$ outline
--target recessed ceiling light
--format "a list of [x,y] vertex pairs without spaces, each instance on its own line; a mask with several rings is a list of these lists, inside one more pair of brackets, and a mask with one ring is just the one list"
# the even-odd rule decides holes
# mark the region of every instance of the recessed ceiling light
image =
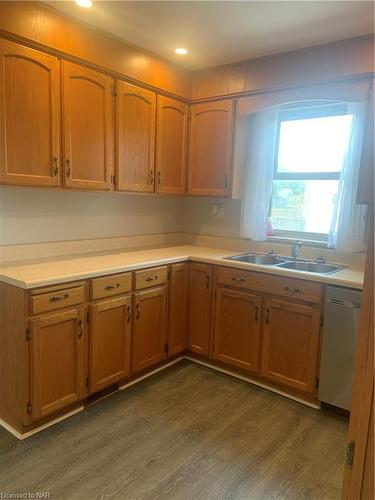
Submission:
[[93,7],[92,6],[93,4],[91,0],[75,0],[75,3],[79,6],[85,8]]
[[184,55],[188,54],[188,50],[184,48],[176,48],[174,51],[175,53],[180,55]]

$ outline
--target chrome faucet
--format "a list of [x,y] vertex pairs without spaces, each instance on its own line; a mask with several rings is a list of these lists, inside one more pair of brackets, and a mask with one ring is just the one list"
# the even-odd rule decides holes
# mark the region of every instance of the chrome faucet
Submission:
[[299,255],[301,247],[302,247],[302,242],[298,240],[293,245],[291,250],[291,254],[292,258],[297,259]]

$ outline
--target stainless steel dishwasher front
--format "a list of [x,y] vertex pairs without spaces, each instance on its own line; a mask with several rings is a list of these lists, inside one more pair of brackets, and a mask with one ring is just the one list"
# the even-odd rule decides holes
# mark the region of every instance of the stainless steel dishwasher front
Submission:
[[362,295],[361,291],[332,286],[328,286],[326,294],[324,324],[322,344],[319,384],[319,400],[343,409],[350,410],[351,397],[355,363],[355,357],[357,338],[357,329]]

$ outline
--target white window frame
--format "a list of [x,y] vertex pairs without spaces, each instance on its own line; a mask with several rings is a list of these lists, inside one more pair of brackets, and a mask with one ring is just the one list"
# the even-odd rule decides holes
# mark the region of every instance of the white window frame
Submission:
[[[340,172],[315,172],[301,173],[295,172],[291,173],[279,172],[277,170],[278,166],[279,146],[281,122],[286,121],[323,117],[347,115],[347,104],[327,104],[315,106],[303,107],[292,109],[287,109],[280,111],[276,135],[277,139],[276,144],[274,170],[273,180],[339,180],[340,176]],[[274,240],[301,240],[314,243],[326,244],[328,240],[328,234],[324,233],[318,233],[277,229],[273,229],[273,236],[268,238]],[[271,197],[269,215],[271,218],[272,202],[272,194]]]

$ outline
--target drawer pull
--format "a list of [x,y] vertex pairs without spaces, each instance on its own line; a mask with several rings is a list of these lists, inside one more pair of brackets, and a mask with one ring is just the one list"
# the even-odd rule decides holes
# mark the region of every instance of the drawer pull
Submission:
[[120,283],[118,282],[114,283],[116,284],[110,284],[105,286],[106,291],[107,290],[110,290],[115,289],[120,287]]
[[246,281],[245,278],[236,277],[232,277],[232,280],[236,282],[244,282]]
[[137,311],[136,316],[137,321],[140,318],[141,310],[140,304],[137,304],[136,307]]
[[152,275],[154,276],[147,276],[145,279],[145,281],[154,281],[158,279],[158,276],[156,275]]
[[210,278],[209,274],[206,274],[206,288],[209,289],[210,287]]
[[78,323],[78,337],[81,338],[83,334],[83,324],[82,320],[79,320]]
[[258,314],[259,310],[258,306],[255,306],[255,321],[258,321]]
[[300,293],[300,289],[298,288],[294,288],[286,286],[285,285],[284,290],[287,291],[293,292]]
[[66,299],[70,296],[68,295],[70,294],[66,293],[63,295],[58,296],[60,295],[51,296],[49,299],[50,302],[55,302]]

